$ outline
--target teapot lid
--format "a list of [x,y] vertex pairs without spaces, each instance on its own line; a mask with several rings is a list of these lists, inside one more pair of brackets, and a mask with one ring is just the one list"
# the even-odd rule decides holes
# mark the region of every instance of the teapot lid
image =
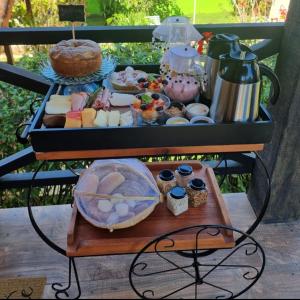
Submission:
[[256,60],[257,58],[257,56],[252,52],[243,51],[240,51],[236,52],[232,52],[228,55],[223,55],[219,58],[224,59],[246,62],[251,62]]
[[231,52],[240,51],[239,38],[237,35],[224,33],[225,34],[217,34],[212,37],[209,42],[208,49],[208,56],[213,58],[215,59],[219,59],[219,56],[223,54],[229,53]]

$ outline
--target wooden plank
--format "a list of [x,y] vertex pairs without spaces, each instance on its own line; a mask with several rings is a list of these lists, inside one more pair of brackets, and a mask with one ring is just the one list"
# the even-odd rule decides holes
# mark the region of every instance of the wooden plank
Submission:
[[[26,208],[18,208],[16,209],[4,209],[0,210],[0,268],[1,272],[0,277],[35,276],[47,276],[48,285],[45,291],[44,299],[54,298],[54,293],[50,286],[52,283],[57,282],[67,283],[68,269],[68,260],[62,256],[57,254],[40,240],[31,225],[28,217]],[[109,256],[79,259],[76,260],[83,293],[81,298],[101,298],[105,299],[110,298],[116,299],[123,298],[136,298],[129,284],[128,275],[129,268],[134,256],[130,255],[123,255],[121,256]],[[67,231],[67,227],[72,210],[69,205],[55,205],[57,206],[37,207],[33,209],[38,223],[42,228],[54,241],[58,241],[63,247],[66,243]],[[244,193],[239,194],[228,194],[223,196],[229,209],[234,225],[240,228],[246,228],[253,220],[253,213]],[[265,235],[263,230],[260,240],[265,239],[266,243],[273,234],[280,236],[284,236],[288,231],[282,230],[281,232],[267,231]],[[169,279],[158,276],[157,280],[163,280],[164,288],[169,288],[176,278],[170,277]],[[149,261],[154,267],[159,266],[159,261],[150,255]],[[298,243],[294,243],[289,249],[289,253],[296,250]],[[184,259],[178,256],[177,262],[181,264],[185,262]],[[217,279],[224,279],[224,272],[222,271]],[[280,255],[274,250],[274,261]],[[296,229],[295,227],[294,238],[296,235]],[[231,271],[228,275],[232,275]]]
[[37,160],[58,160],[85,159],[117,157],[135,157],[156,155],[195,154],[213,153],[238,152],[246,152],[259,151],[263,150],[264,146],[263,144],[245,144],[241,145],[224,145],[202,146],[180,147],[149,148],[120,149],[91,150],[83,151],[67,151],[45,152],[36,152],[35,155]]
[[[298,152],[300,148],[299,130],[300,126],[299,110],[300,108],[300,53],[299,49],[300,41],[299,21],[300,9],[300,1],[292,0],[290,3],[285,30],[281,44],[281,48],[277,63],[276,70],[281,86],[281,92],[278,100],[275,106],[269,105],[269,109],[275,121],[271,143],[267,145],[262,157],[271,175],[272,191],[270,204],[267,212],[266,219],[270,221],[283,221],[298,219],[300,218],[299,184],[300,180],[300,162]],[[262,170],[259,166],[255,171],[249,196],[257,212],[260,208],[265,195],[266,187],[266,182],[261,180],[262,176]]]
[[[186,161],[184,162],[192,166],[196,177],[204,178],[209,193],[207,204],[201,206],[197,208],[191,208],[186,212],[176,217],[168,210],[166,202],[159,204],[151,215],[137,225],[130,228],[115,231],[111,233],[105,229],[100,229],[96,228],[83,219],[79,212],[77,214],[77,208],[75,205],[68,232],[68,243],[67,252],[68,256],[86,256],[135,253],[139,251],[148,243],[152,240],[166,233],[171,232],[186,227],[204,224],[219,224],[231,226],[227,208],[222,197],[213,172],[210,168],[203,166],[197,161]],[[232,232],[222,231],[216,236],[209,235],[207,230],[200,234],[198,242],[200,242],[199,246],[203,249],[231,248],[235,245]],[[171,236],[175,240],[175,245],[170,249],[166,249],[164,242],[157,244],[159,251],[187,250],[196,248],[196,244],[195,235],[199,229],[194,229]],[[157,162],[146,164],[155,178],[161,169],[166,169],[175,170],[183,162]],[[152,247],[146,251],[154,252],[154,248]]]
[[[76,27],[76,34],[77,38],[91,39],[100,43],[138,42],[152,42],[152,32],[155,26],[86,26],[84,27]],[[16,28],[4,29],[0,31],[0,45],[25,45],[48,44],[54,44],[64,39],[68,39],[72,38],[72,34],[71,27],[48,27],[44,28]],[[202,32],[211,31],[215,33],[224,33],[224,32],[237,34],[242,39],[280,39],[284,28],[284,23],[247,23],[243,24],[212,24],[196,25],[197,31]]]
[[[54,299],[54,293],[50,285],[56,281],[67,285],[68,267],[68,262],[66,258],[57,254],[42,242],[32,228],[25,208],[0,209],[0,277],[4,278],[23,277],[34,277],[47,276],[47,284],[43,299]],[[299,297],[300,289],[300,240],[299,236],[300,221],[291,223],[269,224],[261,224],[254,235],[266,251],[267,263],[265,271],[262,277],[254,287],[242,297],[249,299],[295,299]],[[134,257],[133,255],[123,255],[121,256],[108,256],[76,259],[82,290],[82,298],[113,299],[133,299],[137,297],[130,286],[128,278],[129,268]],[[70,205],[39,207],[34,210],[38,222],[48,234],[55,231],[54,240],[61,240],[66,244],[67,226],[71,211]],[[224,198],[229,210],[234,227],[245,228],[254,221],[250,205],[245,194],[225,194]],[[218,283],[225,282],[233,288],[239,288],[240,282],[236,280],[233,271],[222,268],[220,272],[214,273],[214,278]],[[168,277],[158,275],[153,281],[167,291],[183,278],[175,275]],[[156,268],[161,262],[150,254],[147,259],[151,265]],[[187,299],[192,296],[188,292],[181,294],[182,298]],[[218,259],[222,257],[219,251],[211,259]],[[178,263],[183,264],[187,261],[178,256]],[[152,287],[152,283],[146,280],[145,287]],[[246,263],[244,259],[236,259],[242,264]],[[217,295],[208,295],[215,299]],[[202,292],[202,287],[198,290]]]

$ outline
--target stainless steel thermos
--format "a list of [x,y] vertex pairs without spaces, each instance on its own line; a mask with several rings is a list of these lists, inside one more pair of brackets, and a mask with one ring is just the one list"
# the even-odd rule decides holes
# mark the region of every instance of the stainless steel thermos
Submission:
[[276,103],[280,90],[279,82],[277,77],[270,68],[257,62],[257,56],[253,53],[240,51],[222,55],[219,57],[220,63],[215,84],[212,102],[210,110],[210,116],[216,122],[241,122],[254,121],[257,119],[259,111],[259,103],[261,87],[261,76],[265,75],[271,80],[273,93],[270,98],[271,103]]
[[239,52],[243,50],[249,50],[247,47],[239,43],[239,37],[236,35],[223,33],[225,34],[217,34],[212,37],[209,42],[208,47],[206,61],[205,65],[206,81],[204,95],[206,99],[212,99],[216,80],[219,68],[220,62],[220,58],[219,60],[220,55],[227,54],[231,52]]

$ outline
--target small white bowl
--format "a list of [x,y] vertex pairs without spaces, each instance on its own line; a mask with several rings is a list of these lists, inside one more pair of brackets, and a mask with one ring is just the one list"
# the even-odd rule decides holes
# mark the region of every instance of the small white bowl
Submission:
[[193,117],[190,121],[191,124],[211,124],[215,123],[214,120],[208,117],[204,116],[195,116],[197,117]]
[[207,116],[209,112],[209,107],[203,104],[199,103],[192,103],[186,106],[186,114],[189,119],[192,119],[193,117],[200,116]]
[[186,119],[182,117],[171,117],[173,118],[169,118],[166,123],[166,125],[184,125],[189,123],[189,120]]

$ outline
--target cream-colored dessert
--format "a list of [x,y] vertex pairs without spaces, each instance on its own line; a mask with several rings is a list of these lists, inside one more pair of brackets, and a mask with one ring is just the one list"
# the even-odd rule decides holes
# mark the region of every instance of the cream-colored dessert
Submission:
[[195,99],[199,94],[200,89],[200,85],[199,81],[192,76],[181,75],[177,75],[171,78],[169,76],[167,80],[168,82],[164,86],[164,91],[169,98],[175,101],[182,102],[189,102]]

